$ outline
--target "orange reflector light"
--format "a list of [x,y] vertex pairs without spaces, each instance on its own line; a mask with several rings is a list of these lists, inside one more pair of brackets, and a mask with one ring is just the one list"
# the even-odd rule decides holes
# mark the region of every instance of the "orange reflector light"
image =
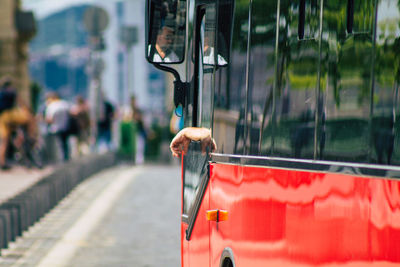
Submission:
[[206,212],[206,217],[208,221],[215,221],[217,222],[222,221],[226,221],[228,218],[228,212],[224,210],[210,210]]

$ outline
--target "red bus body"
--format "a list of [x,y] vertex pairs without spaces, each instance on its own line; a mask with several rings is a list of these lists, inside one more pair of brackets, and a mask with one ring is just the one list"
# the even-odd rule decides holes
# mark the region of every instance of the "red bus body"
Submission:
[[[171,72],[175,78],[174,96],[175,106],[183,105],[185,126],[210,129],[217,149],[206,153],[200,141],[191,142],[182,162],[182,216],[181,231],[182,267],[304,267],[313,266],[336,267],[372,266],[377,267],[400,266],[400,9],[399,0],[297,0],[147,0],[149,20],[148,41],[146,49],[147,59],[160,69]],[[174,57],[161,59],[158,48],[163,38],[172,42],[166,52],[174,52]],[[206,215],[215,210],[217,221]],[[218,221],[219,216],[227,213],[227,219]],[[163,29],[170,29],[167,37],[162,35]]]
[[[235,266],[250,266],[255,267],[280,266],[400,266],[400,181],[369,177],[359,177],[350,175],[315,172],[298,171],[260,167],[246,167],[211,163],[209,186],[204,196],[190,242],[185,239],[186,224],[182,222],[182,256],[183,266],[197,267],[204,266],[220,266],[221,252],[228,246],[234,253]],[[206,220],[206,210],[219,209],[228,211],[228,221],[212,222]]]

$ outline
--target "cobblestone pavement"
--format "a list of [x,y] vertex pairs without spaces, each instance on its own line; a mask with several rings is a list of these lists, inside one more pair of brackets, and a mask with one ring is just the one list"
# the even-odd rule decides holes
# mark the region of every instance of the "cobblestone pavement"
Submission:
[[142,267],[162,266],[171,267],[180,266],[179,230],[180,218],[180,172],[178,166],[168,166],[146,165],[137,167],[121,166],[107,170],[93,176],[82,183],[76,188],[55,208],[15,242],[7,250],[3,250],[0,259],[0,266],[44,266],[103,267],[123,267],[127,266]]

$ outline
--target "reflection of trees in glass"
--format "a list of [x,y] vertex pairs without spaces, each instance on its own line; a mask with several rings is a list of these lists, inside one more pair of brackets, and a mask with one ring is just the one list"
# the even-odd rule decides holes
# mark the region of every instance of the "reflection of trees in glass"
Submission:
[[[333,156],[344,151],[350,155],[353,150],[359,154],[357,160],[366,160],[367,156],[364,148],[372,144],[370,128],[381,115],[382,122],[390,119],[387,114],[379,113],[383,109],[387,110],[392,104],[396,107],[394,112],[398,112],[396,101],[398,97],[397,90],[400,79],[400,19],[384,16],[399,16],[392,10],[395,5],[400,9],[400,0],[354,0],[354,13],[350,34],[347,23],[348,1],[324,1],[323,14],[322,36],[319,35],[319,0],[306,0],[306,11],[304,35],[305,40],[298,40],[299,10],[299,1],[281,0],[279,25],[276,25],[277,15],[276,1],[262,0],[254,0],[251,11],[253,28],[251,35],[251,47],[278,47],[276,53],[268,53],[266,72],[273,66],[275,71],[274,78],[265,79],[266,86],[274,87],[274,91],[269,89],[262,101],[263,111],[261,134],[263,149],[267,149],[267,139],[277,135],[278,127],[284,128],[283,123],[294,123],[298,118],[280,116],[279,106],[288,92],[298,95],[317,86],[315,73],[316,65],[319,61],[320,81],[321,105],[326,105],[318,110],[327,113],[319,115],[324,118],[320,127],[325,127],[330,134],[326,139],[327,148],[326,155]],[[236,12],[233,42],[235,49],[246,52],[247,46],[248,12],[249,0],[238,0],[235,5]],[[272,115],[273,99],[276,99],[276,121],[274,127],[274,118],[266,118],[266,114]],[[374,22],[379,23],[375,26],[378,36],[374,41]],[[392,15],[385,14],[389,2]],[[279,39],[275,42],[277,28],[279,32]],[[397,115],[395,125],[400,128]],[[368,114],[375,117],[368,120]],[[321,60],[317,58],[321,50]],[[387,7],[380,8],[385,2]],[[363,144],[363,148],[359,149],[359,144]],[[378,18],[374,18],[377,10]],[[319,37],[321,42],[319,47]]]
[[247,47],[247,39],[246,34],[247,36],[248,18],[248,11],[249,1],[247,0],[240,0],[236,1],[235,11],[235,15],[233,31],[233,39],[232,43],[233,45],[233,49],[239,49],[242,51],[246,51]]
[[325,59],[326,65],[323,69],[327,68],[328,72],[326,73],[329,77],[330,82],[333,88],[333,95],[335,100],[336,106],[340,106],[341,100],[341,91],[345,88],[359,88],[358,93],[358,102],[360,103],[369,98],[370,90],[371,67],[372,57],[372,40],[373,38],[372,25],[374,18],[374,0],[359,1],[355,0],[354,13],[353,34],[346,34],[347,8],[347,2],[330,1],[325,4],[324,11],[323,47],[328,47],[328,54],[322,55]]
[[[399,1],[389,0],[381,0],[379,5],[377,23],[376,54],[375,75],[376,81],[375,92],[373,100],[373,119],[372,123],[374,126],[372,131],[374,150],[372,156],[374,161],[378,163],[398,165],[400,157],[398,149],[399,145],[399,130],[398,100],[400,44],[399,36],[400,30],[400,15],[398,9],[400,8]],[[384,12],[389,9],[391,12]]]
[[[340,106],[340,91],[343,87],[343,83],[360,85],[359,102],[369,95],[370,64],[371,60],[373,27],[375,0],[356,0],[354,10],[353,35],[346,36],[347,6],[347,1],[324,1],[324,22],[322,44],[329,52],[323,55],[326,65],[321,67],[323,75],[328,75],[333,87],[333,92],[336,104]],[[305,84],[309,84],[310,77],[306,75],[307,66],[314,63],[315,58],[310,58],[310,61],[292,62],[298,50],[294,47],[290,47],[290,44],[296,45],[298,21],[298,2],[281,1],[280,13],[279,38],[279,55],[277,63],[277,94],[280,95],[280,89],[285,87],[285,70],[291,69],[292,73],[296,73],[293,88],[302,88]],[[390,73],[384,70],[392,65],[395,73],[399,75],[400,39],[395,37],[397,26],[395,21],[381,23],[378,27],[386,27],[385,31],[390,33],[384,44],[376,43],[376,51],[377,59],[376,64],[377,78],[391,83],[394,78]],[[257,21],[257,25],[265,24],[264,28],[258,27],[251,30],[262,32],[261,34],[252,34],[252,45],[271,43],[275,42],[276,4],[273,0],[254,1],[252,11],[252,17],[262,18],[262,22]],[[248,21],[248,0],[238,0],[236,4],[236,15],[233,36],[233,44],[244,52],[247,48],[247,38],[243,38],[247,35]],[[318,28],[319,18],[317,1],[311,0],[307,6],[311,11],[306,13],[307,28]],[[321,84],[325,83],[326,77],[322,76]],[[268,61],[274,64],[274,59]],[[358,77],[353,79],[350,77]]]
[[400,54],[400,37],[397,37],[400,30],[400,25],[398,20],[394,19],[386,19],[379,22],[378,27],[379,30],[377,38],[376,51],[376,58],[377,58],[375,71],[376,77],[379,83],[384,86],[391,86],[399,82]]
[[[303,56],[301,60],[292,62],[292,59],[298,58],[299,52],[297,48],[298,40],[297,32],[298,24],[299,3],[291,1],[281,1],[280,11],[279,36],[278,45],[279,49],[278,53],[278,57],[276,61],[272,58],[268,60],[269,66],[276,63],[276,94],[280,97],[282,89],[286,86],[287,80],[287,71],[293,63],[290,71],[294,76],[294,87],[299,88],[306,83],[309,78],[305,73],[307,73],[307,66],[315,68],[315,57],[310,57],[308,62],[305,61]],[[275,46],[277,10],[276,1],[262,0],[253,2],[252,11],[252,18],[258,19],[252,23],[258,25],[252,29],[252,37],[251,42],[252,46],[271,44]],[[242,51],[246,51],[247,47],[248,12],[248,0],[239,0],[236,4],[236,13],[233,37],[234,48],[240,49]],[[315,38],[318,33],[319,17],[319,5],[317,0],[307,1],[306,10],[306,20],[307,22],[305,31],[308,36]],[[269,96],[266,102],[269,107],[273,96]]]

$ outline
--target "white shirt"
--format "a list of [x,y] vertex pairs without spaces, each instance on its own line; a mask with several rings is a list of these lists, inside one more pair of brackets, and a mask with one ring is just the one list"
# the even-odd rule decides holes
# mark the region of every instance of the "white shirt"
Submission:
[[49,131],[52,133],[56,133],[67,130],[69,121],[69,106],[67,102],[63,100],[58,100],[52,102],[47,106],[45,114],[46,120],[51,120],[52,122],[49,127]]
[[[175,52],[171,51],[168,55],[166,55],[163,59],[158,53],[156,49],[152,60],[154,62],[175,63],[176,63],[180,61],[179,57],[177,56]],[[149,53],[150,51],[150,46],[149,48]]]
[[[210,47],[208,53],[209,51],[208,55],[204,55],[203,60],[203,64],[210,65],[214,65],[214,48],[212,47]],[[218,66],[224,66],[228,64],[226,60],[220,55],[217,55],[218,59]]]

